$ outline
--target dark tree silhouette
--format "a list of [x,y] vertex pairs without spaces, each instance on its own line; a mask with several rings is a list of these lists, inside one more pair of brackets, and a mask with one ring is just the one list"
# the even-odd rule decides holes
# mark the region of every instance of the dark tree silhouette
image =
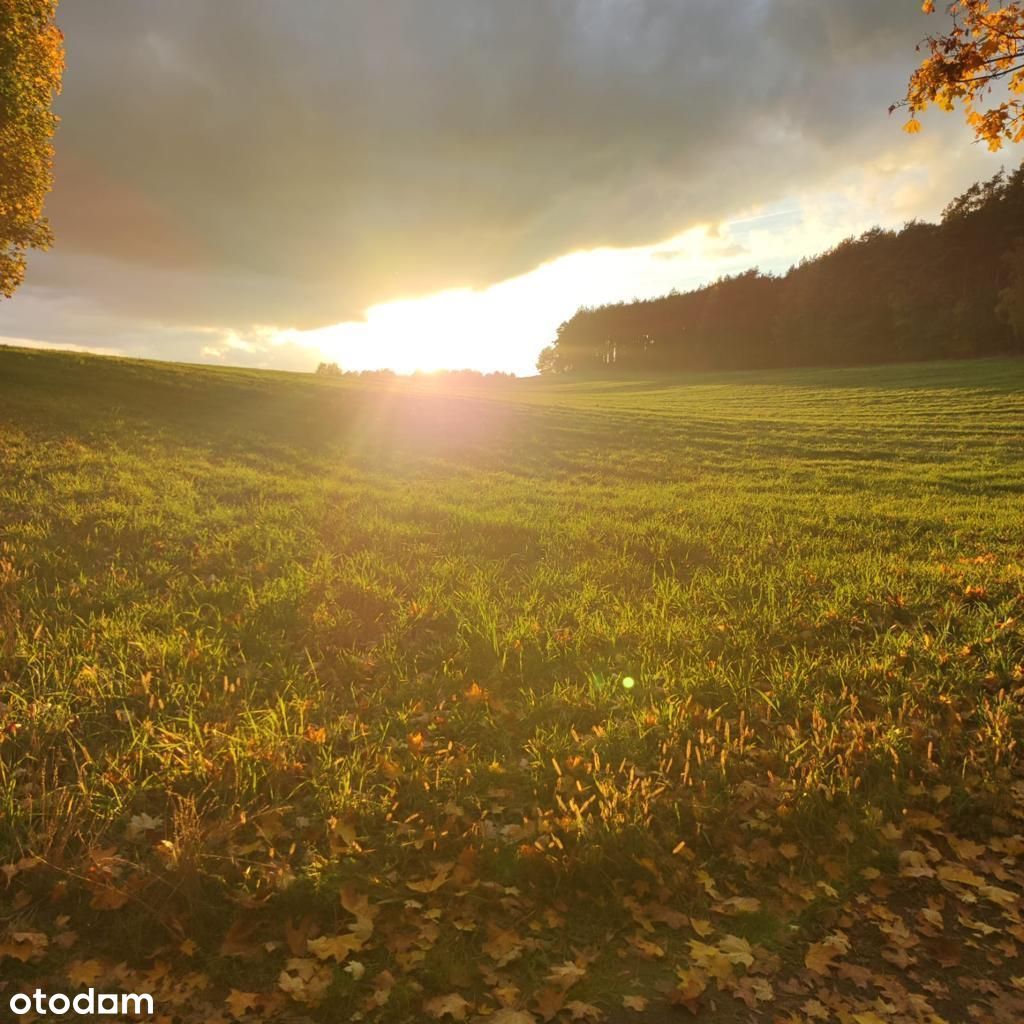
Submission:
[[899,232],[874,228],[794,267],[782,276],[765,275],[756,270],[724,278],[696,290],[655,299],[583,308],[559,327],[554,343],[538,359],[539,372],[611,373],[872,363],[1024,352],[1024,165],[1011,174],[1001,173],[969,189],[946,207],[940,223],[909,222]]

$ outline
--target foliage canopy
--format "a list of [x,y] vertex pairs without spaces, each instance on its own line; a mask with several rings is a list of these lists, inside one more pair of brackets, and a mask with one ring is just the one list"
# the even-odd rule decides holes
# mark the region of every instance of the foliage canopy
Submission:
[[54,20],[58,0],[0,0],[0,295],[10,298],[24,278],[27,249],[47,249],[53,238],[43,212],[44,200],[52,185],[53,133],[58,119],[52,112],[52,99],[59,92],[64,64],[63,38]]

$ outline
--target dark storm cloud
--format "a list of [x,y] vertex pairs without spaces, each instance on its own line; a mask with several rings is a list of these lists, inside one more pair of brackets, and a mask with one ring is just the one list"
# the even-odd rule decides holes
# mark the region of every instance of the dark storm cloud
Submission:
[[60,11],[69,56],[58,141],[57,184],[49,209],[58,239],[56,251],[34,261],[28,283],[34,295],[95,305],[108,314],[181,324],[312,326],[355,317],[373,302],[452,286],[487,284],[575,248],[653,242],[684,228],[793,191],[850,160],[899,143],[898,125],[886,118],[886,104],[900,92],[925,23],[916,0],[550,0],[66,0]]

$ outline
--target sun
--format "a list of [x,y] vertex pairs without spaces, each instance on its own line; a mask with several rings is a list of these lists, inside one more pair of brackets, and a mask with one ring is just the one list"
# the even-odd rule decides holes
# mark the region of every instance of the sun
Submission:
[[401,373],[450,369],[477,368],[485,351],[490,327],[480,293],[467,289],[453,289],[422,298],[396,301],[373,307],[366,314],[366,327],[371,345],[388,353],[382,363]]
[[[284,332],[281,339],[316,348],[328,359],[354,370],[388,368],[398,373],[427,372],[448,369],[477,369],[485,372],[523,363],[524,339],[545,336],[523,306],[511,312],[504,303],[497,309],[492,291],[458,288],[422,297],[397,300],[369,307],[362,321],[341,323],[312,331]],[[531,367],[521,365],[528,373]]]

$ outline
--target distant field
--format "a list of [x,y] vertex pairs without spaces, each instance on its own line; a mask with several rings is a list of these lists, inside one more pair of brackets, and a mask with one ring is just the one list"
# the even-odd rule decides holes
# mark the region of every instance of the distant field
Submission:
[[[1024,360],[593,382],[519,381],[483,387],[371,383],[0,349],[0,861],[9,876],[0,929],[3,981],[93,977],[152,987],[170,1018],[242,1020],[292,1013],[292,1019],[465,1019],[494,1010],[497,1024],[608,1012],[639,1021],[623,997],[738,1015],[785,1002],[774,976],[804,967],[807,945],[844,926],[841,909],[870,883],[910,894],[919,879],[941,878],[950,922],[966,907],[972,940],[1024,941],[1020,915],[1024,661]],[[962,943],[964,977],[994,970],[993,949]],[[984,874],[1003,897],[941,872],[947,862]],[[967,840],[987,852],[960,858]]]

